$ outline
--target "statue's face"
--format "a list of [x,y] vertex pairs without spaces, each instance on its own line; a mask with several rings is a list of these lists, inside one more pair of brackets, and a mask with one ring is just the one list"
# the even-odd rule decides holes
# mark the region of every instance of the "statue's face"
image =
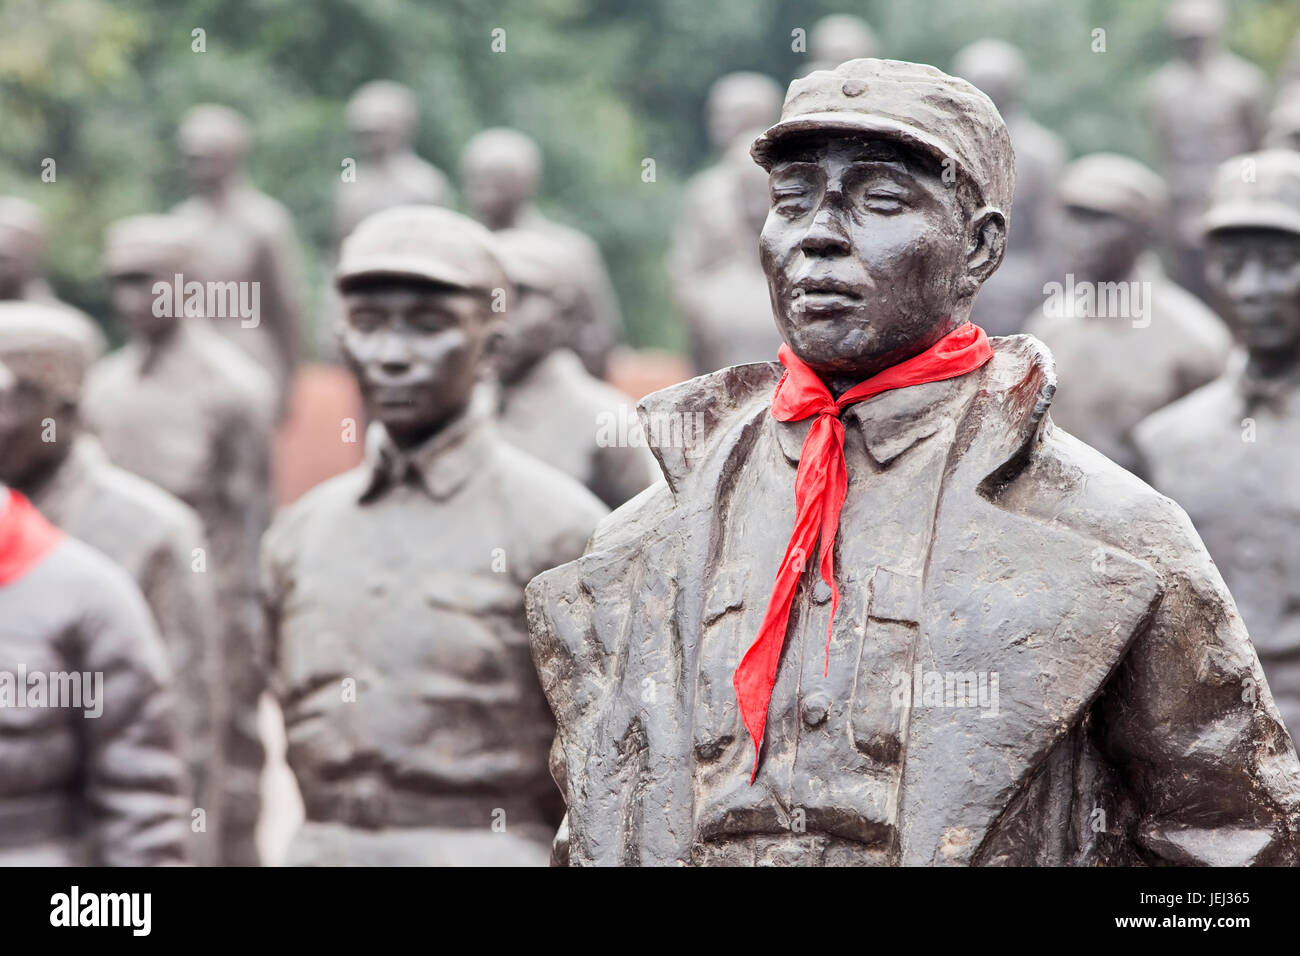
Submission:
[[378,160],[398,151],[405,145],[405,134],[395,123],[387,122],[380,118],[373,118],[355,125],[352,131],[362,157],[370,161]]
[[0,299],[10,299],[17,298],[22,294],[24,287],[34,276],[37,270],[37,265],[33,239],[28,233],[0,223]]
[[[148,339],[153,339],[164,335],[176,327],[181,317],[171,315],[173,308],[171,287],[175,276],[151,272],[137,272],[112,276],[110,280],[111,299],[116,314],[130,336]],[[158,308],[162,315],[155,314],[155,305],[159,296],[154,291],[155,283],[166,283],[167,308]]]
[[1000,262],[1006,230],[1000,213],[981,213],[981,225],[971,223],[955,189],[929,161],[891,142],[838,136],[805,140],[786,147],[769,176],[770,207],[760,238],[761,263],[767,276],[777,327],[794,353],[822,375],[862,377],[923,351],[964,320],[980,283]]
[[[6,364],[6,356],[0,351],[0,483],[21,486],[30,477],[61,458],[72,435],[71,423],[65,421],[66,403],[57,393],[32,377],[22,374],[18,363]],[[51,419],[54,424],[53,441],[44,440],[52,434],[48,428]]]
[[485,156],[465,165],[462,177],[466,200],[473,215],[490,228],[497,229],[510,225],[519,209],[532,198],[533,186],[527,170],[507,156]]
[[1070,204],[1062,210],[1059,217],[1059,237],[1061,261],[1067,269],[1074,272],[1077,280],[1098,282],[1121,281],[1129,276],[1146,244],[1144,232],[1140,226],[1124,218],[1107,212]]
[[568,329],[569,317],[565,307],[565,295],[535,288],[515,286],[515,295],[507,313],[493,325],[491,349],[494,364],[501,379],[507,382],[515,380],[540,360],[562,344]]
[[230,145],[209,137],[195,134],[183,140],[181,147],[187,177],[194,189],[201,193],[212,192],[227,183],[239,170],[242,158],[238,151]]
[[465,408],[477,379],[491,314],[489,297],[483,292],[394,279],[370,284],[344,295],[345,315],[340,333],[341,352],[358,379],[369,417],[382,422],[399,446],[418,444]]
[[1278,230],[1250,228],[1218,231],[1208,236],[1206,256],[1207,280],[1219,301],[1220,309],[1240,342],[1257,358],[1271,363],[1300,361],[1300,235]]

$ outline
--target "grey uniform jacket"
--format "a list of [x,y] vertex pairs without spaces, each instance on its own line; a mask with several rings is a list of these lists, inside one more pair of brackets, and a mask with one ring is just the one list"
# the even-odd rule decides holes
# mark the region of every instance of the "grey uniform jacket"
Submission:
[[[1182,510],[1050,422],[1048,410],[1055,386],[1051,356],[1037,339],[1015,336],[993,340],[995,357],[981,369],[953,423],[922,574],[916,578],[836,564],[845,598],[836,621],[836,642],[855,637],[866,647],[910,632],[918,663],[938,672],[996,671],[1000,678],[1000,714],[992,720],[971,709],[913,706],[904,725],[896,802],[884,808],[893,828],[892,846],[870,859],[907,865],[1203,863],[1295,863],[1300,766],[1231,597]],[[729,661],[705,684],[700,663],[727,628],[741,637],[736,654],[751,641],[771,589],[770,579],[728,580],[715,555],[728,528],[746,522],[754,559],[774,566],[793,522],[793,493],[738,505],[746,487],[729,482],[759,442],[781,367],[767,364],[734,367],[652,394],[640,404],[643,417],[681,408],[705,414],[704,440],[691,448],[655,448],[667,482],[647,491],[604,520],[581,559],[537,576],[527,588],[533,654],[558,725],[551,766],[568,804],[568,860],[575,864],[688,864],[701,859],[700,815],[721,788],[707,772],[721,745],[747,746],[729,684]],[[890,689],[861,683],[851,705],[822,707],[828,753],[871,748],[853,729],[863,709]],[[818,788],[803,797],[831,826],[863,815],[856,786]],[[748,800],[747,780],[728,779],[732,800]],[[751,804],[728,820],[763,819],[763,807]],[[866,595],[848,591],[845,580],[871,581]],[[701,720],[712,722],[711,739],[695,733]],[[840,550],[856,530],[841,522]],[[779,527],[768,543],[756,529]]]

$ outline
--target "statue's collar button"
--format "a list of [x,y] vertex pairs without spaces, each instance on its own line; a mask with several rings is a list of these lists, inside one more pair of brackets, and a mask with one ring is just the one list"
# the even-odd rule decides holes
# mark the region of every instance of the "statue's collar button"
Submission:
[[859,78],[850,78],[844,82],[841,89],[843,94],[848,97],[854,97],[859,96],[866,92],[867,88],[867,82]]

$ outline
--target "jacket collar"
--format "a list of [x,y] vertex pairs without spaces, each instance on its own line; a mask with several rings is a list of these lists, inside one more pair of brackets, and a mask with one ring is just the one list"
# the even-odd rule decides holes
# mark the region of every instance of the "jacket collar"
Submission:
[[[885,464],[940,428],[945,418],[935,408],[982,399],[988,413],[1002,418],[997,441],[989,449],[988,474],[1023,459],[1045,423],[1056,385],[1055,365],[1050,353],[1042,343],[1027,334],[992,338],[994,358],[970,376],[894,390],[849,408],[843,418],[858,424],[872,456]],[[647,395],[637,406],[648,443],[672,489],[676,492],[739,419],[763,413],[767,418],[773,393],[783,370],[777,362],[732,366]],[[684,447],[662,442],[665,431],[650,428],[650,421],[685,413],[702,413],[704,422],[697,441]],[[781,444],[788,458],[795,462],[808,424],[793,422]]]
[[368,481],[359,499],[362,503],[374,500],[394,485],[405,480],[413,480],[437,501],[449,498],[485,466],[491,450],[491,411],[495,400],[492,388],[482,385],[476,388],[466,409],[422,444],[411,449],[401,449],[394,442],[381,422],[372,422],[366,432],[365,461],[370,473]]

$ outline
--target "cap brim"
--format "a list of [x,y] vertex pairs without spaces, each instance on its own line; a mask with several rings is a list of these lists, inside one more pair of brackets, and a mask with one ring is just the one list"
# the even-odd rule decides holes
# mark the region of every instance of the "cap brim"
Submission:
[[770,170],[773,163],[773,152],[781,142],[797,135],[815,133],[874,134],[901,141],[940,160],[951,159],[969,177],[970,171],[962,166],[959,157],[943,140],[913,125],[884,117],[841,111],[827,111],[799,115],[777,123],[759,136],[751,147],[751,156],[762,167]]
[[384,255],[350,259],[336,269],[334,281],[337,288],[358,278],[382,276],[420,280],[469,290],[479,288],[479,284],[472,282],[468,276],[448,264],[426,256]]
[[1202,220],[1203,232],[1207,234],[1217,231],[1239,228],[1250,228],[1271,229],[1300,234],[1300,210],[1285,204],[1274,202],[1234,202],[1215,206],[1206,213]]

